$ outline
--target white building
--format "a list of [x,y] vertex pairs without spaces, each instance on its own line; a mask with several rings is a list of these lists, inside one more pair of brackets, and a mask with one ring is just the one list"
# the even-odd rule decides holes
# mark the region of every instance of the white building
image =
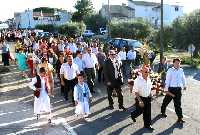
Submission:
[[65,10],[63,10],[51,8],[41,7],[43,8],[38,8],[30,10],[29,9],[24,11],[24,12],[19,13],[15,13],[14,15],[15,25],[16,23],[16,28],[35,28],[36,25],[41,24],[50,24],[61,25],[66,23],[67,22],[71,20],[71,13],[70,13]]
[[[112,5],[112,2],[110,6],[110,11],[111,17],[114,15],[117,17],[117,15],[124,15],[124,17],[129,19],[134,18],[142,18],[147,20],[151,23],[156,26],[159,26],[160,22],[160,13],[161,9],[160,7],[160,3],[151,2],[143,1],[125,0],[122,2],[124,3],[119,3],[118,8],[122,9],[124,10],[118,10],[118,14],[114,14],[115,12],[117,8],[116,2],[115,5]],[[163,19],[164,25],[170,25],[174,20],[176,18],[183,15],[183,6],[178,5],[174,5],[164,4],[163,7]],[[100,13],[105,17],[108,18],[108,5],[103,5],[101,11],[100,9]],[[127,11],[125,9],[129,9]],[[125,11],[127,12],[121,12],[124,11]],[[130,13],[131,12],[133,13]]]
[[[146,19],[153,24],[157,26],[160,24],[160,14],[161,8],[160,3],[151,2],[141,1],[128,0],[128,6],[135,9],[135,16],[136,18],[140,17]],[[163,19],[164,25],[169,25],[178,17],[183,15],[183,6],[178,5],[174,5],[164,4],[163,7]]]
[[[110,5],[110,18],[113,19],[115,18],[120,19],[130,19],[134,18],[135,14],[134,16],[134,9],[133,9],[129,7],[124,4],[120,5]],[[109,19],[109,13],[108,15],[109,8],[108,10],[108,5],[103,5],[100,11],[100,14],[107,19]]]

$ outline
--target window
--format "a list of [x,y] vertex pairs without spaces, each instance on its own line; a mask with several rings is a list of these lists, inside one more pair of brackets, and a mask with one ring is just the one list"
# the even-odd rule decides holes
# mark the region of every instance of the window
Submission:
[[33,17],[34,20],[39,20],[39,18],[37,17]]
[[175,8],[175,11],[178,11],[179,9],[177,5]]

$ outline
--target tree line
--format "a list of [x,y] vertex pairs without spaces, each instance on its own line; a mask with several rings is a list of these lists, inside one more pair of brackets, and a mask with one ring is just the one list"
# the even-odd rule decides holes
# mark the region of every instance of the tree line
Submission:
[[[194,54],[195,57],[197,57],[200,49],[200,10],[196,10],[191,13],[180,17],[175,20],[170,26],[165,26],[163,36],[164,34],[164,47],[165,51],[172,48],[181,49],[187,50],[188,46],[192,43],[196,48]],[[99,13],[95,13],[91,0],[78,0],[74,7],[75,7],[76,11],[72,15],[72,22],[64,25],[59,26],[55,26],[51,25],[38,27],[36,28],[46,27],[47,30],[56,30],[62,34],[72,35],[71,34],[77,35],[81,35],[86,27],[96,33],[98,33],[100,27],[104,27],[108,26],[108,20],[100,15]],[[159,50],[160,44],[160,29],[153,26],[148,22],[142,19],[135,19],[131,20],[112,20],[110,25],[111,37],[115,38],[116,37],[136,39],[142,41],[146,41],[154,47]]]

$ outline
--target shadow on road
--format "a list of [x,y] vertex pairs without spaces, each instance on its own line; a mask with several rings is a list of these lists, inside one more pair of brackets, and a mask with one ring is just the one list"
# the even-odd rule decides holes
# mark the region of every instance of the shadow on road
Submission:
[[182,129],[183,128],[183,124],[174,123],[172,126],[162,132],[161,132],[156,135],[166,135],[173,134],[173,132],[175,128]]

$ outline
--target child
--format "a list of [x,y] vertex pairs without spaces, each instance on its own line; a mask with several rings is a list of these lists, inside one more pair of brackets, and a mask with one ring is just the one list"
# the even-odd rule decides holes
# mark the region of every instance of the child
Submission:
[[28,57],[27,61],[26,61],[29,68],[30,77],[32,77],[30,78],[34,77],[33,73],[34,74],[33,61],[33,59],[31,54],[29,54]]
[[89,99],[92,97],[88,86],[84,81],[84,75],[82,74],[80,74],[77,76],[78,80],[78,84],[75,85],[74,90],[74,99],[76,107],[75,112],[78,116],[80,114],[84,116],[85,120],[87,118],[90,113],[89,104]]

